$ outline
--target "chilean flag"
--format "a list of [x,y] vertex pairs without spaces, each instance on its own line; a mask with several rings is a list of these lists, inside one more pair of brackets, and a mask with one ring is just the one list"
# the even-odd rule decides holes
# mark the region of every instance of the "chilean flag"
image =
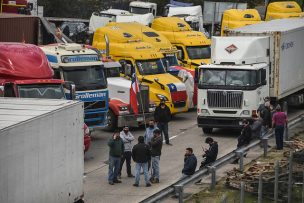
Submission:
[[133,73],[132,75],[132,79],[130,93],[130,102],[131,108],[132,108],[135,115],[139,114],[138,113],[138,107],[137,94],[139,91],[138,81],[137,80],[136,73]]

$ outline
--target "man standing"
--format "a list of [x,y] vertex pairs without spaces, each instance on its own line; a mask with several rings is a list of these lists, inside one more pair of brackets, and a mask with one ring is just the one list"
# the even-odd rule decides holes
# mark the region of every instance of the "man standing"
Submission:
[[[145,144],[149,145],[151,148],[151,141],[154,135],[154,133],[153,135],[154,130],[158,129],[155,125],[155,124],[154,120],[150,120],[149,123],[148,129],[147,127],[144,135],[145,143]],[[150,170],[151,164],[151,160],[149,160],[148,163],[148,171]]]
[[110,149],[109,154],[109,162],[108,181],[110,185],[113,185],[115,183],[121,183],[121,181],[117,179],[118,174],[120,169],[120,165],[121,157],[124,151],[124,145],[121,139],[120,140],[119,132],[115,132],[112,137],[108,142],[108,145]]
[[262,124],[260,134],[260,139],[261,139],[267,134],[268,130],[271,126],[271,116],[270,103],[268,100],[266,103],[265,101],[264,107],[261,108],[260,112],[260,116],[262,119]]
[[134,139],[134,137],[130,131],[128,126],[126,126],[122,129],[124,130],[120,132],[120,137],[122,140],[124,144],[124,152],[122,157],[121,160],[120,168],[119,177],[121,177],[121,172],[123,165],[126,159],[126,165],[127,173],[128,177],[134,177],[134,176],[131,172],[131,168],[132,146],[132,142]]
[[209,149],[205,150],[203,147],[203,149],[205,153],[204,152],[203,159],[205,156],[205,160],[202,162],[201,163],[200,169],[207,165],[211,164],[212,163],[216,160],[218,153],[218,143],[211,138],[212,137],[208,137],[205,139],[205,143],[209,144]]
[[146,185],[146,187],[150,187],[151,185],[151,183],[149,181],[148,164],[148,160],[150,159],[150,147],[146,144],[144,142],[144,138],[143,136],[139,136],[138,139],[138,144],[135,145],[132,150],[132,157],[134,161],[136,164],[135,183],[132,185],[138,188],[140,179],[140,174],[141,168],[143,168]]
[[169,107],[167,107],[164,100],[161,100],[159,106],[156,107],[154,114],[154,118],[157,123],[157,126],[164,135],[165,139],[167,145],[173,145],[169,142],[168,127],[168,123],[171,119],[171,115]]
[[152,176],[150,180],[153,183],[159,183],[160,172],[159,165],[161,153],[163,140],[159,129],[155,129],[153,133],[154,135],[154,136],[151,141],[151,152],[152,170]]
[[275,128],[275,135],[277,150],[282,150],[283,148],[283,141],[284,131],[287,126],[288,120],[287,116],[284,111],[283,113],[279,104],[276,108],[276,111],[273,116],[272,121],[273,125]]
[[197,163],[197,159],[195,155],[193,153],[193,149],[191,148],[186,148],[186,150],[184,158],[184,168],[182,170],[183,177],[185,177],[193,175],[196,169]]

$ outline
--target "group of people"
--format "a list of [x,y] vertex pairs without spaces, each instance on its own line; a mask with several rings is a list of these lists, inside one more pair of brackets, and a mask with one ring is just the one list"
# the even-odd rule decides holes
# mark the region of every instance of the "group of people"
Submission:
[[261,139],[268,133],[270,129],[274,128],[275,132],[276,148],[278,150],[282,150],[283,148],[284,135],[284,131],[288,123],[288,119],[286,113],[282,111],[282,107],[278,104],[274,110],[273,107],[270,103],[270,98],[266,97],[263,104],[260,105],[257,111],[258,115],[254,122],[250,125],[248,120],[244,119],[242,122],[243,126],[240,136],[238,138],[238,142],[237,146],[238,148],[249,144],[252,138],[253,137],[257,137]]

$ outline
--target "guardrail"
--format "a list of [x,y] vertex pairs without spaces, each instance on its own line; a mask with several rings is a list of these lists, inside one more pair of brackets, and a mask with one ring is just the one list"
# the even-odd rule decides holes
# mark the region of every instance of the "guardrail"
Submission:
[[[265,136],[262,140],[257,140],[242,148],[237,149],[225,155],[218,159],[211,165],[206,168],[201,169],[195,172],[192,176],[181,179],[169,186],[156,193],[141,201],[140,203],[154,203],[159,201],[172,194],[177,193],[179,198],[179,203],[183,202],[183,188],[187,185],[195,182],[202,178],[202,177],[211,173],[211,189],[215,188],[216,182],[216,170],[222,166],[238,158],[239,158],[239,170],[242,171],[244,170],[244,164],[243,160],[244,154],[251,149],[262,143],[264,151],[264,156],[267,156],[268,148],[268,139],[274,135],[274,132],[271,132]],[[289,120],[288,127],[285,131],[285,140],[289,140],[288,129],[292,127],[303,120],[304,113],[301,113],[290,121]]]

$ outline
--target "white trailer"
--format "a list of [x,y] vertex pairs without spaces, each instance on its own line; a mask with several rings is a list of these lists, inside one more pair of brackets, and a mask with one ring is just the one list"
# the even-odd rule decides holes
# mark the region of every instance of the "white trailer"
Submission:
[[212,132],[212,128],[239,128],[241,119],[251,119],[256,116],[258,106],[262,102],[264,97],[270,96],[272,101],[276,103],[286,101],[291,105],[299,105],[304,103],[304,96],[303,92],[304,86],[304,59],[303,55],[304,51],[304,19],[281,19],[248,26],[232,30],[228,33],[229,37],[214,37],[212,43],[212,64],[200,66],[198,99],[198,126],[203,128],[204,132],[208,133]]
[[7,98],[0,98],[0,202],[18,203],[22,202],[41,203],[69,203],[81,201],[83,194],[83,178],[84,166],[83,143],[83,125],[84,121],[83,104],[80,102],[64,100],[58,100]]

